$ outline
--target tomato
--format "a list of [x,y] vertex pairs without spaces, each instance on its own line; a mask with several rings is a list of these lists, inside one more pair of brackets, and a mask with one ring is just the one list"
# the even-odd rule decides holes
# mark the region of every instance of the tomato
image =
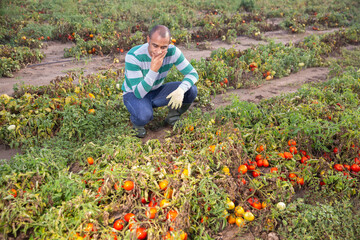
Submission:
[[350,165],[346,164],[343,164],[344,168],[348,170],[349,172],[350,170]]
[[297,176],[295,175],[297,174],[292,173],[291,172],[288,176],[289,179],[294,180],[295,180]]
[[246,212],[244,215],[244,219],[248,221],[253,221],[255,219],[254,215],[250,212]]
[[154,196],[150,201],[148,205],[150,207],[155,207],[157,204],[156,199]]
[[17,191],[14,189],[9,190],[11,191],[11,195],[15,198],[17,197]]
[[336,155],[339,151],[337,147],[336,146],[333,150],[333,151]]
[[132,190],[134,187],[134,182],[133,182],[129,180],[125,181],[123,186],[121,187],[128,191]]
[[260,210],[261,208],[262,210],[262,205],[260,201],[255,201],[252,206],[255,208]]
[[137,239],[141,240],[146,239],[147,235],[147,232],[145,228],[142,228],[140,227],[136,229],[136,233]]
[[252,172],[252,176],[256,178],[256,177],[260,176],[260,171],[259,170],[255,170]]
[[244,215],[245,211],[243,207],[241,206],[237,206],[236,208],[235,206],[234,212],[237,217],[240,217]]
[[253,171],[256,169],[256,166],[252,164],[250,165],[248,165],[248,170]]
[[289,152],[293,154],[297,154],[298,152],[296,147],[295,146],[291,146],[289,149]]
[[245,220],[241,217],[237,217],[235,222],[237,226],[242,227],[246,226],[245,225]]
[[355,157],[354,161],[356,165],[357,164],[360,164],[360,162],[359,158]]
[[143,196],[141,199],[141,201],[144,205],[145,204],[148,202]]
[[293,158],[293,155],[289,152],[284,152],[284,157],[285,159],[289,159]]
[[260,145],[256,150],[258,151],[256,152],[261,152],[265,150],[264,146],[262,145]]
[[131,221],[129,220],[132,219],[135,217],[135,214],[132,213],[128,213],[124,216],[124,220],[127,222]]
[[170,210],[167,214],[166,218],[171,221],[174,221],[178,214],[179,213],[175,210]]
[[343,165],[339,164],[335,164],[334,167],[335,170],[339,171],[343,171],[344,170]]
[[255,160],[258,161],[263,159],[263,156],[261,154],[257,154],[259,155],[256,155]]
[[304,178],[297,178],[297,183],[300,185],[304,185]]
[[263,165],[263,160],[258,160],[257,163],[257,167],[262,167]]
[[276,167],[272,167],[270,170],[271,173],[278,172],[278,168]]
[[236,218],[234,214],[230,214],[230,215],[227,220],[229,224],[233,224],[236,223]]
[[93,223],[88,223],[85,229],[84,230],[84,231],[89,232],[94,231],[94,228]]
[[94,159],[92,157],[88,157],[87,160],[89,165],[93,165],[94,163]]
[[243,185],[246,185],[247,182],[246,181],[243,177],[241,180],[241,183],[242,181]]
[[166,180],[161,181],[159,184],[159,186],[161,190],[165,190],[167,188],[168,184],[168,180],[164,179]]
[[302,164],[307,163],[308,158],[304,156],[303,156],[300,161]]
[[224,83],[227,84],[228,84],[228,79],[226,78],[224,78]]
[[248,167],[245,165],[240,165],[238,169],[238,172],[244,174],[248,171]]
[[117,230],[122,230],[124,226],[125,222],[121,219],[119,219],[115,221],[113,225],[113,228]]
[[357,164],[353,164],[351,167],[351,171],[358,172],[360,171],[360,166]]
[[269,161],[266,159],[264,159],[263,162],[263,167],[269,167]]
[[295,146],[296,145],[296,141],[293,140],[293,139],[289,139],[291,140],[288,140],[288,146]]
[[146,213],[146,216],[150,219],[154,219],[156,215],[157,211],[158,210],[154,207],[150,207]]

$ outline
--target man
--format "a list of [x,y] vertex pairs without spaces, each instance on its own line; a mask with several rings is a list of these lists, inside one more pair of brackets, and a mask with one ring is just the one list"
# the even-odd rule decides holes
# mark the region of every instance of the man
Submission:
[[[127,54],[125,58],[125,79],[122,86],[124,103],[130,114],[130,119],[136,132],[136,136],[142,138],[146,135],[145,125],[153,119],[153,108],[168,105],[169,112],[165,120],[166,123],[173,126],[179,119],[181,115],[188,109],[197,96],[197,89],[195,85],[198,79],[198,74],[191,64],[187,61],[181,51],[175,46],[170,44],[171,36],[169,29],[166,26],[158,25],[152,28],[147,38],[147,43],[133,47]],[[173,65],[184,75],[184,79],[180,82],[171,82],[163,84],[166,77]]]

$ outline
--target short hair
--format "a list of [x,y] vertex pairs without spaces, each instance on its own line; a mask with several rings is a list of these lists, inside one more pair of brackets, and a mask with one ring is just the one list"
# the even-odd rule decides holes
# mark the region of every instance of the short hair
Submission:
[[167,37],[168,34],[169,38],[170,39],[171,39],[171,35],[170,31],[167,26],[161,25],[158,25],[154,26],[151,30],[149,34],[149,38],[151,39],[151,38],[155,32],[158,32],[161,37],[163,38]]

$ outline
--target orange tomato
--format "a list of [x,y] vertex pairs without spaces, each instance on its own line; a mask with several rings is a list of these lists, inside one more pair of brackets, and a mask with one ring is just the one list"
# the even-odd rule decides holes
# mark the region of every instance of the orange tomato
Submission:
[[150,219],[154,219],[156,215],[157,211],[158,210],[154,207],[150,207],[146,213],[147,217]]
[[128,191],[132,190],[134,187],[134,182],[129,180],[125,181],[123,186],[121,187]]
[[94,159],[92,157],[88,157],[87,160],[90,165],[93,165],[94,163]]
[[236,223],[236,218],[234,214],[230,214],[227,220],[229,224],[233,224]]
[[269,161],[266,159],[264,159],[263,162],[263,167],[269,167]]
[[167,188],[168,184],[168,180],[164,179],[166,180],[161,181],[159,184],[160,189],[163,190]]
[[84,231],[89,232],[94,231],[94,228],[93,223],[88,223],[85,229],[84,230]]
[[240,165],[238,169],[238,172],[244,174],[248,171],[248,169],[246,165]]
[[255,201],[252,206],[255,208],[260,210],[261,208],[262,210],[262,206],[261,202],[257,201]]
[[261,204],[263,209],[267,207],[267,203],[266,202],[262,202]]
[[293,158],[293,155],[289,152],[284,152],[284,155],[285,159],[289,159]]
[[170,210],[167,214],[166,218],[171,221],[174,221],[178,214],[179,213],[175,210]]
[[94,114],[95,112],[95,110],[93,109],[89,109],[88,112],[90,114]]

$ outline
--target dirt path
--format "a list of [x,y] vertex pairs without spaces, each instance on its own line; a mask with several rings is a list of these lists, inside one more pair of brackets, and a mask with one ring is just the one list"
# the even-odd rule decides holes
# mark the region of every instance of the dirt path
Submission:
[[[74,59],[64,58],[64,48],[69,48],[75,44],[72,43],[48,42],[43,50],[46,56],[40,64],[31,65],[15,73],[13,78],[0,77],[0,94],[14,94],[13,85],[17,83],[37,86],[46,85],[58,76],[62,76],[66,75],[70,72],[81,73],[85,75],[96,73],[111,68],[116,69],[123,67],[125,54],[115,56],[121,61],[117,64],[113,63],[114,57],[106,56],[94,56],[90,58],[79,61],[75,61]],[[287,77],[270,81],[255,89],[245,89],[229,90],[225,95],[217,95],[212,101],[215,108],[227,105],[231,103],[229,96],[233,95],[244,101],[258,102],[264,98],[268,98],[289,92],[294,92],[305,83],[325,80],[328,72],[327,68],[313,68],[300,71]],[[206,50],[200,50],[193,46],[179,46],[187,59],[199,59],[209,57],[212,51],[219,48],[223,48],[228,49],[233,47],[238,50],[244,50],[254,45],[263,44],[268,43],[264,40],[259,41],[247,37],[241,36],[236,39],[235,44],[230,44],[220,41],[205,42]],[[295,43],[312,34],[322,34],[339,30],[337,29],[332,29],[324,31],[314,31],[308,28],[305,33],[299,34],[290,34],[283,30],[265,33],[264,35],[266,40],[273,39],[276,43],[280,42],[284,44],[291,42]],[[147,137],[143,139],[144,142],[152,138],[162,139],[166,136],[167,132],[172,130],[169,126],[158,131],[149,131]],[[5,146],[0,146],[0,159],[9,159],[21,151],[14,149],[10,149]]]

